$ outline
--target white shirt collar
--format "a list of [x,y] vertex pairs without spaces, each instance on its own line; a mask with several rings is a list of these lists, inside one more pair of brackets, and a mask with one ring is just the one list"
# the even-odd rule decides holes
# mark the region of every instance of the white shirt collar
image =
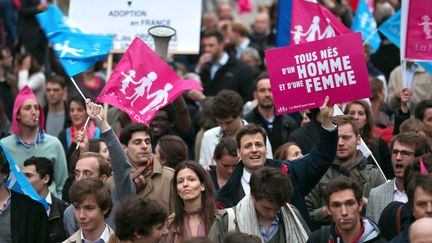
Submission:
[[393,188],[394,186],[393,193],[393,197],[394,201],[397,201],[405,203],[408,201],[407,195],[405,191],[399,191],[396,185],[396,179],[394,179],[393,182]]
[[249,38],[245,38],[239,45],[240,50],[244,50],[245,49],[249,46],[250,42],[250,39]]
[[223,52],[223,54],[221,58],[218,63],[220,66],[223,66],[228,62],[229,58],[229,54],[228,56],[227,52]]
[[250,187],[249,183],[250,181],[251,175],[244,167],[243,172],[241,180],[242,187],[243,189],[245,194],[249,194],[250,192]]
[[[102,234],[101,235],[96,241],[101,239],[106,243],[109,241],[110,235],[110,231],[109,227],[105,224],[105,228]],[[81,240],[82,242],[84,239],[85,243],[87,241],[84,237],[83,232],[84,231],[80,230],[80,234]]]
[[46,197],[45,196],[45,200],[48,205],[48,210],[47,208],[46,212],[49,217],[50,214],[52,202],[52,197],[51,192],[48,191],[48,193]]

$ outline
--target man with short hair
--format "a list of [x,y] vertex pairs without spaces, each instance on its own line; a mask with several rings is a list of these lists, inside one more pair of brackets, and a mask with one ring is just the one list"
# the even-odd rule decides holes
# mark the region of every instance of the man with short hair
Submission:
[[46,94],[47,104],[43,107],[44,114],[46,118],[45,122],[44,127],[47,133],[53,136],[58,137],[61,131],[71,125],[71,119],[69,113],[69,108],[65,100],[66,95],[67,93],[66,82],[64,78],[60,76],[55,75],[46,81]]
[[[241,118],[243,107],[243,101],[241,96],[237,92],[230,90],[222,90],[215,96],[211,107],[212,113],[219,126],[210,129],[205,132],[201,143],[199,163],[205,168],[211,165],[215,165],[213,155],[215,147],[221,139],[225,137],[235,139],[240,129],[248,123]],[[268,158],[273,158],[271,143],[267,140],[267,152]]]
[[263,51],[271,48],[275,46],[275,35],[272,31],[271,24],[271,20],[269,14],[265,12],[261,12],[256,15],[254,20],[252,33],[251,38],[252,42],[257,44],[260,48],[259,50],[263,53]]
[[252,100],[252,83],[254,78],[253,73],[247,65],[234,57],[230,57],[228,53],[224,49],[225,46],[222,34],[216,31],[209,30],[203,32],[201,35],[201,42],[203,54],[200,57],[196,67],[196,72],[199,73],[204,87],[204,94],[207,96],[215,96],[220,90],[227,89],[237,91],[245,101]]
[[25,86],[19,93],[15,99],[12,123],[12,131],[13,135],[6,137],[1,140],[18,166],[22,167],[25,160],[32,156],[41,157],[45,157],[52,161],[54,168],[54,176],[53,181],[49,189],[56,197],[61,198],[63,186],[68,176],[66,157],[62,146],[59,140],[55,137],[45,133],[43,129],[44,121],[44,116],[42,108],[37,98],[28,86]]
[[117,212],[115,217],[116,233],[117,238],[122,241],[153,243],[158,243],[166,229],[167,212],[161,204],[155,201],[149,200],[139,197],[133,197],[125,200]]
[[392,156],[392,162],[395,178],[394,178],[379,186],[371,189],[366,210],[366,216],[376,222],[378,222],[382,211],[390,202],[395,201],[406,203],[408,199],[405,191],[403,178],[404,174],[404,169],[407,165],[412,163],[416,157],[423,155],[429,151],[429,145],[425,138],[416,133],[402,133],[394,136],[390,144]]
[[[408,184],[407,188],[408,204],[412,211],[412,217],[405,222],[403,230],[394,238],[389,242],[396,243],[408,242],[408,233],[409,229],[413,223],[420,219],[425,218],[432,218],[432,175],[430,175],[428,169],[425,169],[425,171],[416,174]],[[431,156],[426,157],[424,156],[420,158],[429,160],[428,163],[430,164]],[[423,162],[423,167],[425,164]]]
[[253,95],[255,100],[257,100],[257,106],[249,113],[245,116],[245,120],[249,122],[261,125],[266,131],[269,137],[270,142],[274,152],[279,146],[287,142],[289,138],[290,133],[298,127],[297,123],[290,115],[286,114],[280,115],[276,115],[273,97],[271,89],[270,81],[267,74],[264,74],[259,77],[255,83]]
[[209,233],[208,238],[219,243],[223,242],[224,235],[229,231],[237,231],[257,236],[264,242],[304,242],[308,239],[309,229],[300,214],[295,207],[288,204],[293,190],[290,180],[286,173],[276,168],[266,167],[262,167],[253,171],[250,181],[250,194],[247,194],[236,206],[227,209],[223,211],[217,216]]
[[[86,101],[87,113],[101,131],[101,138],[103,138],[107,146],[110,156],[110,161],[113,173],[112,179],[118,187],[113,188],[111,193],[113,206],[113,212],[117,209],[121,200],[127,197],[135,195],[136,189],[131,177],[131,166],[119,140],[114,132],[107,122],[104,119],[104,111],[102,106],[94,103],[87,99]],[[74,170],[75,177],[75,181],[91,178],[95,178],[105,183],[112,172],[106,159],[98,153],[86,152],[78,157]],[[69,236],[78,230],[79,226],[74,216],[74,208],[72,204],[65,210],[63,223],[67,234]],[[114,228],[113,213],[106,218],[107,224]]]
[[33,200],[27,196],[8,189],[4,183],[8,178],[10,174],[10,166],[3,151],[3,145],[0,149],[0,226],[0,242],[50,242],[48,220],[44,207],[40,203]]
[[369,193],[371,189],[384,183],[385,179],[379,170],[373,165],[369,164],[365,156],[357,148],[361,141],[359,130],[355,122],[349,116],[337,116],[332,120],[338,127],[338,138],[336,158],[333,163],[314,188],[306,198],[306,200],[310,213],[312,219],[319,224],[329,224],[330,214],[326,209],[324,193],[329,182],[340,176],[347,176],[359,182],[363,185],[363,194],[365,198],[369,198]]
[[371,220],[360,215],[364,205],[363,198],[363,191],[358,182],[348,177],[337,177],[326,187],[325,196],[326,207],[330,214],[333,220],[332,226],[323,226],[312,234],[308,241],[312,243],[345,242],[367,242],[371,243],[386,242],[381,236],[378,226]]
[[44,157],[32,157],[24,161],[23,173],[26,177],[40,197],[45,199],[49,207],[47,211],[48,218],[49,224],[49,230],[50,234],[51,242],[60,242],[64,241],[67,237],[63,225],[63,216],[64,212],[68,205],[64,202],[53,195],[49,192],[48,188],[51,183],[53,179],[54,170],[52,164],[50,160]]
[[66,240],[64,241],[65,243],[88,242],[108,242],[111,236],[114,232],[105,222],[105,220],[109,215],[113,205],[111,199],[111,191],[108,185],[96,178],[86,178],[86,179],[75,181],[70,188],[69,195],[74,207],[74,215],[79,225],[79,230],[77,231]]
[[409,230],[409,242],[412,243],[419,243],[432,242],[432,230],[431,232],[432,226],[432,218],[421,218],[413,223],[410,227]]
[[[140,123],[132,123],[123,128],[120,134],[120,142],[122,143],[125,152],[132,166],[132,172],[131,176],[135,183],[137,196],[138,195],[148,199],[159,201],[167,211],[170,211],[171,188],[170,184],[174,174],[174,170],[161,164],[155,157],[152,152],[152,147],[151,143],[152,139],[152,135],[151,128],[144,124]],[[111,181],[108,182],[113,185]]]
[[1,47],[0,50],[0,96],[3,101],[5,112],[9,121],[13,120],[12,119],[13,107],[15,97],[18,92],[17,87],[17,79],[14,73],[13,62],[13,57],[11,52],[9,48],[5,47]]
[[318,147],[313,149],[311,153],[294,162],[273,160],[266,157],[266,152],[268,143],[265,138],[266,134],[265,130],[260,126],[255,124],[250,124],[243,127],[236,136],[237,146],[237,152],[241,160],[233,172],[226,184],[221,188],[216,197],[216,203],[219,208],[223,208],[235,206],[242,198],[250,192],[249,182],[251,173],[258,168],[265,166],[276,167],[289,174],[294,188],[292,199],[292,204],[298,208],[303,217],[311,228],[313,227],[305,202],[304,197],[312,190],[331,164],[335,157],[336,152],[337,134],[336,126],[332,124],[333,107],[328,107],[329,98],[327,97],[323,105],[320,109],[324,117],[323,127],[320,132],[320,138],[323,143],[319,143]]
[[235,140],[227,138],[223,138],[216,146],[214,152],[213,158],[216,162],[216,165],[209,166],[209,173],[215,187],[215,191],[217,191],[224,186],[230,177],[239,162],[239,158],[237,154],[237,145]]

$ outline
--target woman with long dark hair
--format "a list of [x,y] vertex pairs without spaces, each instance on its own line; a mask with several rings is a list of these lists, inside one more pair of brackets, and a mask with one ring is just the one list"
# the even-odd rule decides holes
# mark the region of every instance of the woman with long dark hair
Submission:
[[168,220],[168,231],[162,242],[176,243],[193,237],[202,236],[207,236],[213,223],[215,217],[216,207],[212,197],[214,190],[211,180],[208,174],[202,166],[196,162],[192,161],[185,161],[178,165],[175,171],[173,179],[171,184],[172,186],[171,190],[172,194],[174,210],[174,215],[171,215]]

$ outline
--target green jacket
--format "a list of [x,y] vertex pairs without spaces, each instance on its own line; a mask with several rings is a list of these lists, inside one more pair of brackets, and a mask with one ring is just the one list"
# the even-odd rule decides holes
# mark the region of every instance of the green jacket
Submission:
[[385,183],[385,180],[378,168],[375,165],[367,164],[367,159],[363,156],[361,156],[360,161],[354,168],[349,171],[342,171],[339,166],[333,164],[327,171],[315,187],[306,197],[306,203],[310,213],[312,220],[321,224],[328,224],[331,222],[330,217],[325,217],[323,207],[325,205],[324,194],[326,188],[329,182],[330,182],[335,178],[339,176],[348,176],[353,179],[359,182],[363,185],[363,193],[364,197],[368,198],[370,193],[371,189]]

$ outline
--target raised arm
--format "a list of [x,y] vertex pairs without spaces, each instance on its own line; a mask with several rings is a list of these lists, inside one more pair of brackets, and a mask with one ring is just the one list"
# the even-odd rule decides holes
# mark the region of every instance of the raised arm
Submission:
[[88,115],[92,118],[96,125],[100,128],[101,132],[101,138],[103,138],[106,144],[109,151],[110,157],[110,161],[113,172],[113,175],[115,183],[114,191],[113,200],[118,200],[118,202],[125,197],[135,195],[136,192],[135,187],[131,177],[131,170],[132,168],[123,149],[120,142],[114,132],[109,125],[104,119],[104,111],[102,106],[94,103],[87,99],[86,101],[87,107],[87,111]]
[[320,114],[322,117],[322,127],[320,130],[319,142],[317,147],[312,149],[310,153],[302,158],[293,162],[291,167],[294,171],[290,171],[291,176],[292,174],[294,186],[300,191],[303,196],[306,196],[315,186],[334,161],[336,154],[338,134],[337,133],[337,127],[332,123],[333,111],[333,106],[329,104],[329,97],[326,97],[324,103],[320,108]]

